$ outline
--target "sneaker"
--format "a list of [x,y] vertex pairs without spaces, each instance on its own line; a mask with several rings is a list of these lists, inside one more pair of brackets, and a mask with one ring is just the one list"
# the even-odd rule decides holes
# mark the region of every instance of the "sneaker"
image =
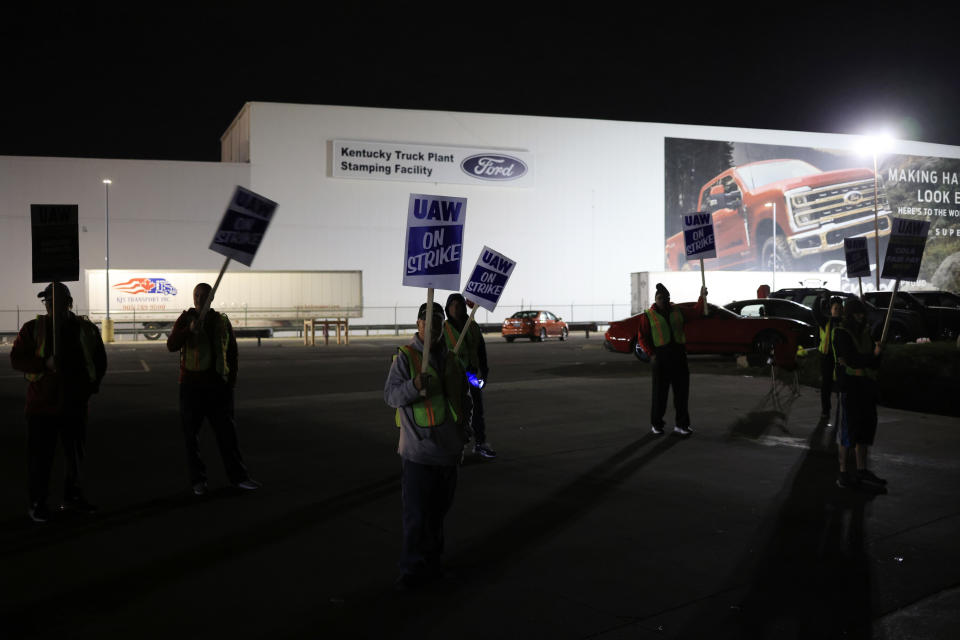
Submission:
[[250,478],[235,484],[234,486],[240,489],[248,491],[252,491],[256,490],[261,487],[260,483]]
[[651,432],[655,435],[661,435],[664,433],[664,429],[662,426],[652,425],[651,426]]
[[882,486],[887,485],[887,480],[877,476],[871,471],[867,469],[861,469],[857,471],[857,476],[860,481]]
[[202,496],[208,493],[208,487],[206,482],[200,482],[193,484],[192,489],[193,493],[197,496]]
[[59,511],[71,511],[79,513],[90,514],[94,513],[98,510],[97,506],[90,503],[82,497],[65,500],[59,507]]
[[47,506],[45,504],[37,503],[33,503],[28,509],[28,515],[32,521],[39,523],[45,523],[49,520],[50,516]]
[[836,485],[840,488],[844,489],[853,487],[857,485],[857,481],[855,477],[852,476],[846,472],[839,472],[836,479]]
[[685,437],[691,435],[693,431],[691,427],[687,426],[688,427],[675,426],[673,432],[676,436],[677,435]]
[[497,457],[497,453],[492,449],[488,443],[477,443],[474,448],[474,453],[484,458],[488,459],[492,459]]

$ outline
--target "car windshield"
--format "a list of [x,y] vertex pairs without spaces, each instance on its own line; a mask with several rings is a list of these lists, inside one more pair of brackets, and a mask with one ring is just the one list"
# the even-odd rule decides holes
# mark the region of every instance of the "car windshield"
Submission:
[[823,172],[807,162],[797,160],[783,160],[753,164],[737,168],[735,171],[742,182],[752,191],[777,181],[821,173]]
[[[709,310],[709,316],[705,317],[722,318],[728,319],[733,318],[738,318],[743,317],[738,314],[726,308],[716,306],[711,303],[706,303]],[[696,303],[689,302],[687,303],[679,303],[678,306],[682,306],[688,308],[693,309]]]
[[510,318],[536,318],[540,311],[520,311],[513,314]]

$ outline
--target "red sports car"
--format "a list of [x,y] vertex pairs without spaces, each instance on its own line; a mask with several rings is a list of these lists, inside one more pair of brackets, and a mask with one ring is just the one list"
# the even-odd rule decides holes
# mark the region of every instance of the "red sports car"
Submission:
[[[772,348],[778,365],[792,365],[795,361],[799,338],[809,331],[809,327],[803,323],[785,318],[761,317],[745,317],[708,303],[709,314],[686,321],[685,330],[687,352],[693,354],[740,354],[755,353],[768,354]],[[640,313],[626,319],[611,323],[606,333],[604,346],[610,350],[625,353],[633,353],[640,359],[645,361],[649,359],[637,343]],[[676,305],[692,309],[696,303],[687,302]]]

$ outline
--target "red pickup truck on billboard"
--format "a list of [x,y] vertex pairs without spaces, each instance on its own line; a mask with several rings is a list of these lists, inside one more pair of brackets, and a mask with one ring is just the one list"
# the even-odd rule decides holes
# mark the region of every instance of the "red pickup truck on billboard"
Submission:
[[[776,210],[776,268],[783,271],[816,268],[831,259],[842,259],[843,237],[874,237],[874,173],[871,169],[859,168],[823,171],[804,161],[793,159],[775,159],[732,167],[707,182],[700,190],[698,211],[712,212],[717,254],[714,268],[753,269],[770,270],[773,266],[774,244],[773,217]],[[681,231],[666,240],[666,269],[681,270],[686,264],[683,236]],[[879,201],[879,236],[889,236],[891,227],[889,207],[882,189]]]

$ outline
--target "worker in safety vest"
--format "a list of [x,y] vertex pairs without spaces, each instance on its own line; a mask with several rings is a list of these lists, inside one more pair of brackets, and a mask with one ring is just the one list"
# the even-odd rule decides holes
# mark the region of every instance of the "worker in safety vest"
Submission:
[[684,326],[687,320],[703,315],[706,305],[707,288],[701,287],[699,299],[692,311],[671,304],[669,291],[661,283],[656,284],[655,303],[639,318],[638,344],[650,358],[652,373],[651,430],[656,435],[664,434],[664,419],[670,387],[673,388],[675,419],[674,434],[685,437],[692,433],[688,406],[689,386],[689,372],[686,354]]
[[[482,387],[486,383],[489,373],[485,343],[480,327],[475,323],[471,323],[458,353],[462,365],[468,374],[468,391],[472,402],[468,420],[475,444],[473,453],[485,459],[493,459],[498,455],[487,440],[482,394]],[[443,328],[445,344],[448,350],[453,350],[457,343],[468,318],[465,298],[459,293],[453,293],[448,297],[445,309],[447,318]]]
[[220,453],[229,480],[236,488],[251,491],[261,486],[251,478],[239,449],[234,416],[234,392],[238,370],[238,348],[231,324],[227,316],[209,308],[200,323],[200,311],[211,292],[210,284],[200,282],[193,291],[194,307],[183,312],[177,320],[167,340],[168,350],[180,353],[179,399],[181,422],[186,448],[189,478],[195,495],[201,496],[207,493],[207,472],[199,452],[199,435],[204,419],[208,420],[214,432]]
[[[834,389],[836,377],[834,353],[835,332],[842,320],[843,299],[839,297],[834,297],[828,300],[826,296],[822,295],[815,300],[813,307],[814,318],[819,328],[819,344],[821,383],[821,420],[826,421],[828,425],[831,411],[831,394]],[[829,314],[825,312],[829,304]]]
[[[415,588],[442,576],[440,561],[444,545],[444,518],[452,504],[464,447],[469,438],[465,410],[467,399],[465,371],[451,351],[446,349],[443,336],[444,310],[435,302],[432,307],[431,336],[426,336],[427,304],[421,305],[418,315],[417,333],[409,344],[400,348],[392,363],[384,388],[385,403],[395,409],[395,422],[399,429],[398,453],[401,459],[402,516],[403,540],[396,587],[400,590]],[[427,373],[422,372],[423,345],[426,338],[431,341]]]
[[[836,484],[842,488],[859,486],[876,491],[885,491],[886,481],[868,469],[868,459],[869,447],[874,443],[877,427],[878,377],[881,360],[881,346],[875,341],[867,322],[865,305],[858,299],[852,298],[845,301],[842,322],[835,333],[835,352],[840,390],[841,420],[838,431],[839,445],[839,472]],[[848,472],[848,453],[853,448],[856,467],[855,472]]]
[[27,322],[21,329],[9,354],[13,368],[23,372],[29,382],[26,395],[29,509],[27,514],[36,522],[46,522],[50,516],[47,504],[49,481],[58,437],[61,442],[65,457],[65,474],[64,499],[59,509],[90,513],[97,509],[85,499],[81,484],[88,414],[88,401],[91,395],[97,393],[107,367],[106,353],[97,327],[84,317],[71,313],[72,297],[66,285],[55,281],[37,295],[43,299],[47,314]]

